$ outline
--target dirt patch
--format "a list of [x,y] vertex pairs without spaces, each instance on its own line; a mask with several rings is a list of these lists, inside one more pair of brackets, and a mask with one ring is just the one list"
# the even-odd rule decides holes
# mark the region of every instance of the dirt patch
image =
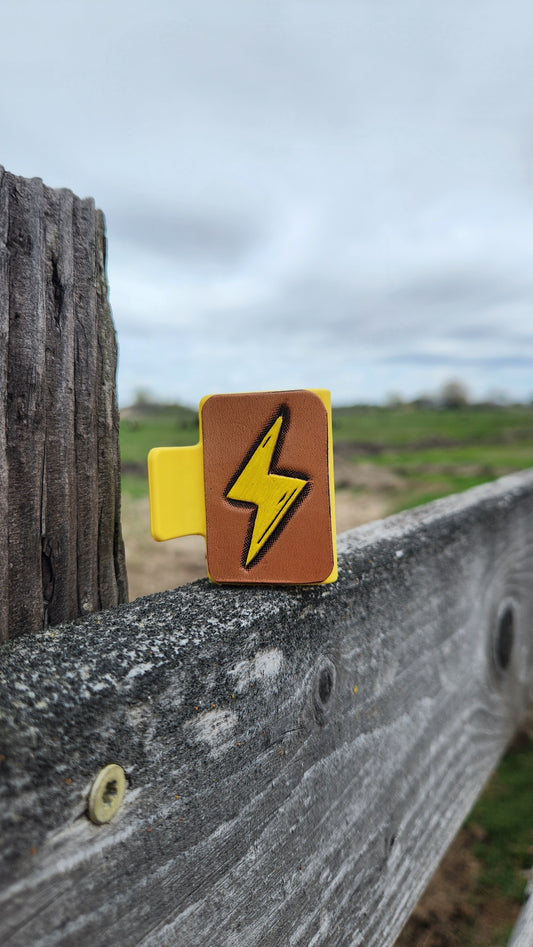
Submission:
[[[483,863],[494,844],[488,829],[476,822],[470,821],[458,833],[396,942],[394,947],[485,947],[497,947],[508,942],[511,930],[517,921],[522,905],[516,897],[488,880]],[[533,711],[531,711],[509,747],[508,755],[530,752],[533,735]],[[512,834],[507,845],[509,853],[516,852],[517,836]],[[519,872],[527,882],[533,880],[533,874],[528,870]],[[489,784],[488,791],[499,779],[497,770]]]
[[355,493],[346,489],[338,489],[335,498],[336,526],[337,534],[387,516],[389,512],[389,499],[378,493],[370,492]]
[[394,947],[486,947],[490,947],[507,942],[509,930],[514,926],[520,911],[520,906],[504,896],[501,891],[480,887],[481,863],[473,853],[473,847],[487,836],[481,826],[472,824],[460,830],[404,928]]
[[470,928],[476,915],[476,910],[465,898],[465,892],[472,890],[481,872],[481,866],[470,850],[472,844],[476,837],[472,830],[462,829],[452,844],[443,862],[431,880],[423,896],[397,941],[394,947],[458,947],[465,944],[465,931]]
[[170,589],[206,576],[205,543],[203,537],[191,536],[160,543],[153,541],[150,530],[149,498],[135,499],[125,496],[123,500],[122,524],[126,555],[130,600],[153,593]]
[[335,458],[335,481],[336,491],[349,489],[356,490],[370,491],[374,493],[387,492],[397,492],[406,488],[405,480],[390,468],[379,466],[369,463],[354,463],[343,457]]

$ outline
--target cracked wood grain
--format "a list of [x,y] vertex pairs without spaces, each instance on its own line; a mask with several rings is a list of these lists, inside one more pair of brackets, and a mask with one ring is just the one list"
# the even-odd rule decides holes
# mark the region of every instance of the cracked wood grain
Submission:
[[120,529],[120,496],[118,440],[118,412],[115,389],[116,341],[107,295],[105,268],[105,224],[91,199],[80,200],[67,190],[51,190],[39,180],[16,177],[0,169],[0,393],[3,422],[0,426],[0,538],[4,552],[0,569],[0,641],[128,600],[123,546]]

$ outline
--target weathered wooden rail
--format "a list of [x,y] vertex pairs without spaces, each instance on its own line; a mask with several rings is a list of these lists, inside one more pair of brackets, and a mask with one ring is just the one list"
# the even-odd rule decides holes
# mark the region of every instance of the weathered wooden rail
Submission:
[[[334,586],[285,590],[214,587],[203,581],[7,643],[1,651],[1,940],[4,945],[94,944],[109,939],[122,945],[359,945],[390,946],[531,703],[533,695],[533,477],[531,470],[347,533],[340,538],[340,579]],[[111,824],[96,826],[86,818],[87,794],[98,771],[112,761],[125,769],[129,783],[121,808]],[[533,942],[532,906],[527,908],[513,943],[522,947]]]

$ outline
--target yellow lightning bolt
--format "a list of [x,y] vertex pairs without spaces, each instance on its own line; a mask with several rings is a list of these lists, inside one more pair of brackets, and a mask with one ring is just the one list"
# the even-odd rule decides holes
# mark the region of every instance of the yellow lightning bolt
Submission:
[[257,506],[252,535],[247,555],[246,566],[250,564],[260,551],[291,508],[308,481],[303,479],[270,473],[270,467],[283,422],[283,415],[280,415],[273,424],[262,440],[236,481],[225,495],[231,500],[255,504]]

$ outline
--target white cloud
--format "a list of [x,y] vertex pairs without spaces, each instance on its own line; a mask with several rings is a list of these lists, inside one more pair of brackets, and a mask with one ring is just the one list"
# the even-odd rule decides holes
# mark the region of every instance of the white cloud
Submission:
[[192,403],[207,390],[329,384],[337,401],[382,397],[393,388],[411,395],[448,375],[462,372],[478,394],[498,385],[521,397],[533,393],[530,326],[533,297],[530,255],[533,234],[531,5],[525,0],[455,0],[437,5],[421,0],[274,0],[255,5],[246,0],[159,0],[149,5],[133,0],[60,0],[44,5],[38,0],[21,0],[3,10],[0,79],[1,162],[11,171],[94,196],[108,217],[110,295],[121,343],[119,383],[123,403],[142,385]]

